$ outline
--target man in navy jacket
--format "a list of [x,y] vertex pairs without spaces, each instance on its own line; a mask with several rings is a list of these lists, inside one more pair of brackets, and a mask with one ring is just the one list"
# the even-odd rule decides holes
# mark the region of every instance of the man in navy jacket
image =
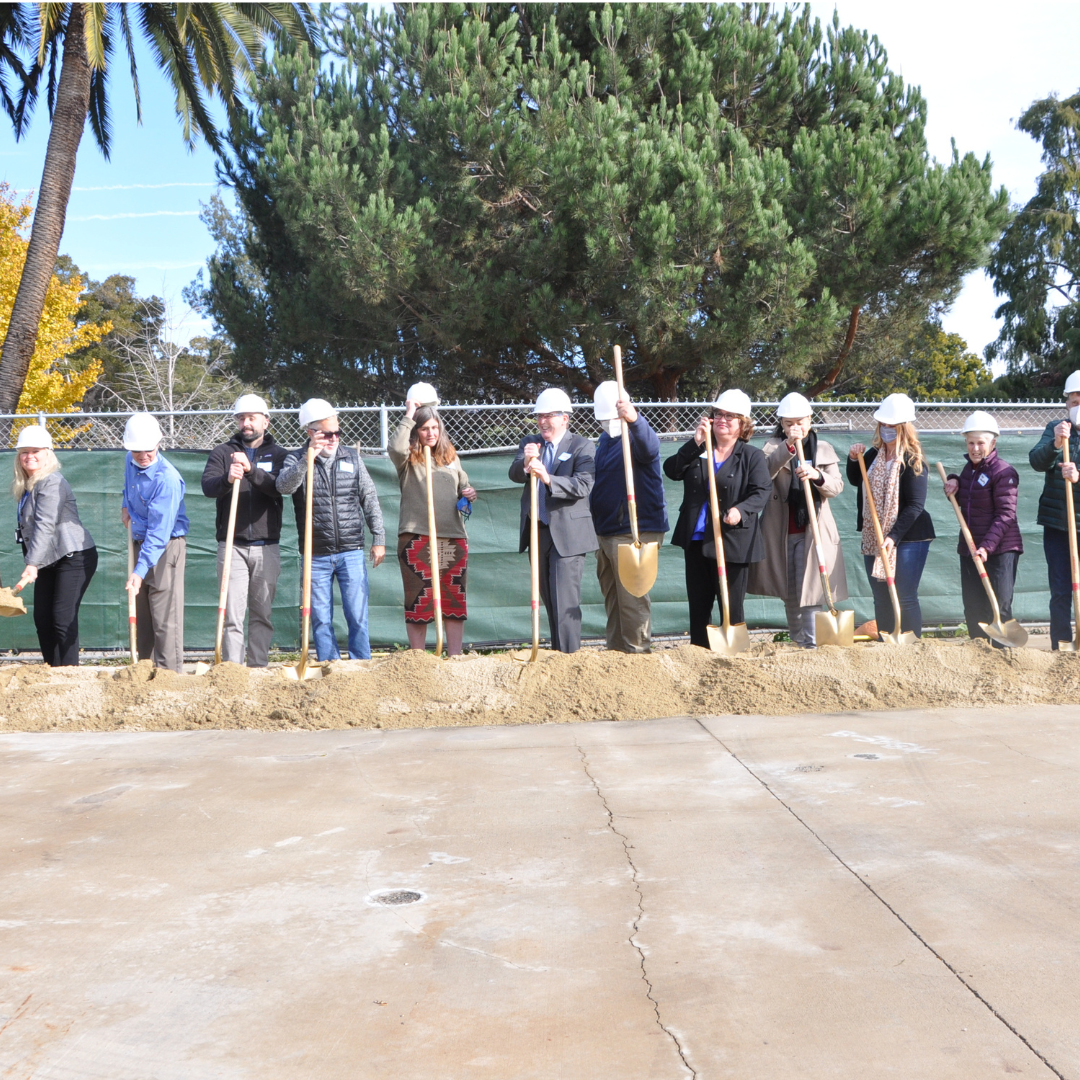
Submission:
[[617,383],[604,381],[596,389],[593,402],[596,419],[606,426],[598,442],[595,458],[595,481],[590,497],[590,508],[599,546],[597,553],[597,575],[604,596],[606,612],[606,641],[608,649],[630,653],[648,652],[651,647],[651,604],[649,596],[635,597],[624,588],[618,577],[618,545],[634,542],[630,528],[621,432],[624,423],[629,433],[640,539],[643,543],[661,542],[668,527],[658,436],[625,396],[619,400]]

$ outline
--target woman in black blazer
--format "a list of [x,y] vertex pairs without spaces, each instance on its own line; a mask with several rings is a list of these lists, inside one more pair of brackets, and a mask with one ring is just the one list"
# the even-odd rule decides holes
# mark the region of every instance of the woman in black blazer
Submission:
[[719,602],[719,584],[710,511],[707,466],[703,446],[708,425],[712,424],[715,470],[728,582],[731,623],[744,623],[744,602],[750,565],[765,556],[760,529],[760,517],[773,491],[767,461],[761,450],[747,443],[753,431],[750,398],[740,390],[726,390],[700,420],[694,436],[663,464],[667,477],[684,483],[684,496],[671,542],[684,549],[686,582],[689,610],[691,643],[708,649],[707,625],[711,621],[714,603]]

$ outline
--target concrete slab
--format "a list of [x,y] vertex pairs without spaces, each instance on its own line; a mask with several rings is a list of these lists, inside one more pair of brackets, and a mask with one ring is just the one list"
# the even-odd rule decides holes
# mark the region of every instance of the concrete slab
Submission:
[[[1076,903],[1080,875],[1073,710],[1057,706],[1032,719],[1000,711],[691,720],[382,732],[220,732],[0,736],[0,1075],[60,1080],[220,1077],[433,1078],[901,1077],[1079,1076]],[[420,895],[412,904],[378,902],[404,890]]]

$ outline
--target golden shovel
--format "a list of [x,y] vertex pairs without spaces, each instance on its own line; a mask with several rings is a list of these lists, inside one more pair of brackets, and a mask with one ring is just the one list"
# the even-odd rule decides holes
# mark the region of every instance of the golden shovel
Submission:
[[196,663],[195,674],[201,676],[208,673],[212,666],[219,665],[222,661],[223,632],[232,559],[235,527],[240,488],[240,480],[234,480],[233,485],[225,544],[221,584],[220,584],[213,665],[202,662]]
[[894,570],[885,547],[885,541],[873,496],[870,490],[864,457],[860,452],[859,461],[864,489],[864,506],[870,513],[878,549],[886,574],[886,579],[894,614],[894,630],[891,634],[879,631],[881,641],[895,645],[905,645],[914,642],[916,635],[912,632],[901,632],[902,621],[900,607],[895,585]]
[[532,640],[531,650],[527,649],[517,650],[511,653],[512,659],[523,662],[536,662],[539,651],[539,617],[540,595],[539,559],[538,504],[538,480],[535,473],[530,472],[530,561]]
[[438,552],[433,489],[432,460],[430,446],[423,446],[426,472],[426,487],[429,534],[429,553],[432,581],[435,626],[436,632],[435,655],[441,658],[443,649],[443,621],[441,607],[441,588],[439,558]]
[[[655,542],[642,543],[639,534],[631,448],[629,430],[625,421],[620,421],[623,459],[630,522],[633,544],[619,544],[617,550],[617,568],[619,580],[625,590],[634,597],[643,597],[650,591],[657,577],[659,544]],[[614,362],[619,401],[624,398],[621,347],[614,345]]]
[[283,669],[285,677],[290,680],[301,681],[321,678],[324,673],[322,666],[308,667],[310,626],[312,559],[313,538],[312,525],[314,470],[316,451],[310,445],[307,451],[306,500],[303,564],[301,616],[302,627],[301,636],[301,655],[299,664],[295,667],[287,667]]
[[[985,569],[985,565],[976,553],[977,549],[955,495],[947,495],[959,523],[962,533],[991,605],[993,617],[991,623],[979,623],[980,628],[993,640],[1007,647],[1022,647],[1027,643],[1028,633],[1014,618],[1003,624],[997,599]],[[942,463],[938,462],[937,467],[943,483],[947,483],[947,477]]]
[[[1080,558],[1078,558],[1078,546],[1074,502],[1073,484],[1066,480],[1065,485],[1066,517],[1069,542],[1071,582],[1074,613],[1074,638],[1072,642],[1060,642],[1057,647],[1063,651],[1080,652]],[[1063,449],[1063,463],[1068,464],[1070,460],[1069,442],[1067,437]]]
[[[132,591],[128,590],[128,615],[130,659],[133,666],[138,663],[136,597]],[[128,580],[133,573],[135,564],[134,546],[130,522],[127,528],[127,556]]]
[[731,624],[729,595],[725,556],[721,532],[719,503],[716,484],[712,444],[712,427],[711,420],[706,430],[705,440],[709,494],[713,528],[713,533],[722,603],[722,625],[718,627],[710,624],[707,629],[710,650],[716,653],[727,655],[739,653],[749,648],[752,643],[745,623]]
[[[818,645],[833,645],[851,648],[854,644],[854,611],[837,609],[833,599],[820,533],[819,524],[810,480],[802,480],[820,578],[829,611],[815,613],[815,640]],[[801,439],[795,439],[800,464],[806,462]]]

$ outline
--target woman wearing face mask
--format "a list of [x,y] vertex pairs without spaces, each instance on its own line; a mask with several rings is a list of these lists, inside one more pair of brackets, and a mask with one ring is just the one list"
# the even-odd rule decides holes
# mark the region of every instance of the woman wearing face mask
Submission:
[[409,388],[405,415],[388,446],[389,457],[397,469],[401,493],[397,550],[405,594],[405,620],[410,649],[424,650],[428,626],[435,618],[429,536],[427,481],[424,447],[430,448],[433,471],[433,496],[440,576],[442,616],[446,632],[448,655],[461,655],[466,607],[467,534],[463,523],[477,494],[461,466],[457,453],[446,435],[437,410],[439,399],[433,387],[422,383]]
[[[1011,608],[1018,562],[1023,546],[1017,518],[1018,475],[1016,470],[997,455],[996,444],[999,428],[995,418],[982,410],[968,416],[963,429],[967,446],[967,463],[959,475],[950,474],[945,485],[946,495],[956,495],[998,601],[1002,621],[1012,619]],[[979,623],[988,623],[994,618],[990,603],[981,583],[977,569],[961,533],[958,544],[965,618],[970,638],[987,638]],[[1004,648],[999,642],[993,642],[994,647]]]
[[17,538],[22,546],[26,567],[14,590],[18,592],[34,581],[34,620],[44,661],[52,667],[79,665],[79,606],[97,566],[98,554],[92,537],[82,525],[72,489],[61,473],[48,430],[33,424],[21,430],[17,441],[12,491],[17,501]]
[[[817,516],[822,547],[834,600],[845,600],[848,595],[845,569],[839,534],[827,501],[844,491],[836,451],[812,430],[812,405],[802,394],[790,393],[778,404],[778,428],[762,448],[772,477],[772,495],[761,518],[765,557],[750,568],[748,591],[754,594],[783,598],[791,641],[804,648],[815,648],[815,613],[821,610],[825,600],[821,584],[803,481],[809,479]],[[799,460],[795,439],[801,439],[804,461]]]
[[871,450],[857,442],[850,447],[847,468],[848,481],[857,487],[857,526],[862,534],[862,553],[873,595],[878,632],[895,633],[892,605],[869,511],[864,516],[864,493],[858,461],[859,454],[864,452],[870,490],[885,539],[884,547],[892,565],[901,613],[901,632],[911,631],[921,636],[922,620],[918,589],[931,542],[935,537],[933,523],[925,507],[929,473],[914,424],[915,404],[905,393],[887,395],[873,416],[878,425]]
[[714,605],[720,602],[719,583],[710,506],[705,438],[711,426],[713,445],[713,462],[721,520],[721,532],[728,580],[731,624],[745,622],[744,605],[750,564],[764,557],[760,518],[773,492],[768,465],[762,451],[748,442],[754,430],[749,396],[739,389],[724,391],[700,420],[693,437],[664,462],[664,472],[670,479],[683,482],[684,494],[671,543],[684,549],[691,643],[708,649],[708,629]]

